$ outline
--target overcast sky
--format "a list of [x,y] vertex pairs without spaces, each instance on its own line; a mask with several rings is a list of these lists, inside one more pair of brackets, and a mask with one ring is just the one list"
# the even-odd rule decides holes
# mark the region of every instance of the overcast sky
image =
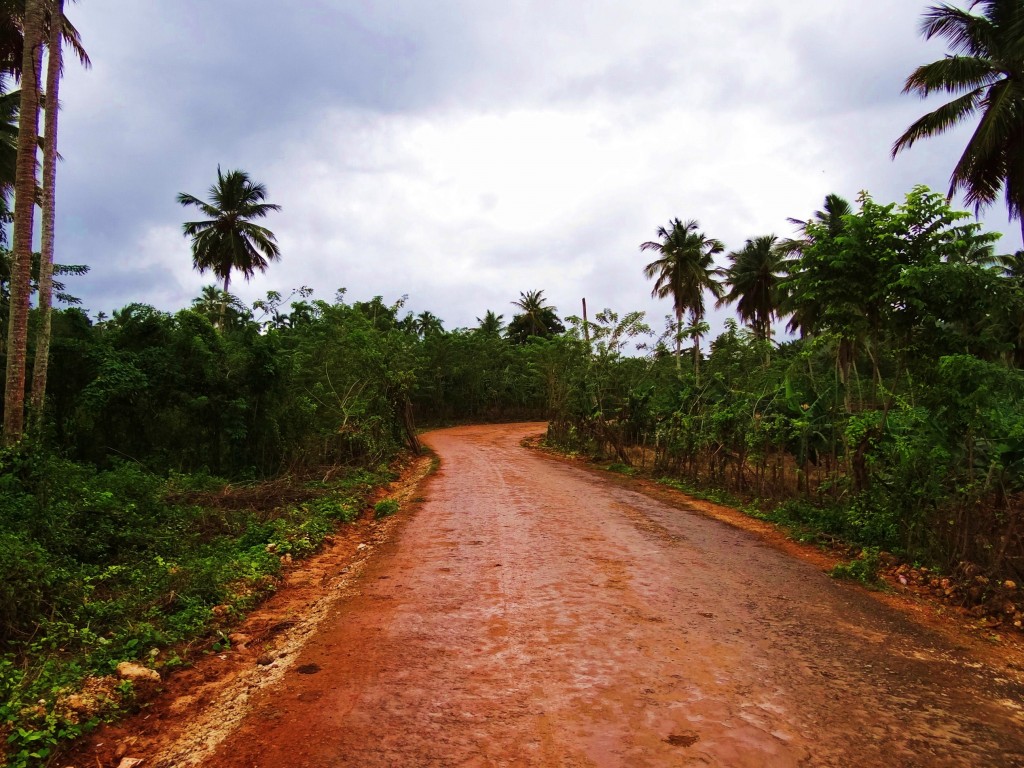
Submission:
[[[294,0],[86,0],[67,8],[95,65],[88,72],[70,62],[62,89],[57,261],[90,265],[90,275],[67,281],[92,315],[139,301],[172,311],[187,305],[213,277],[195,274],[181,222],[194,216],[175,202],[180,191],[205,197],[219,166],[247,171],[283,209],[265,222],[279,239],[283,259],[248,283],[237,278],[231,289],[247,301],[307,284],[328,301],[344,286],[349,300],[408,297],[407,309],[433,311],[450,328],[473,325],[490,308],[510,318],[520,291],[541,289],[562,314],[578,314],[581,296],[593,311],[643,309],[659,329],[670,304],[651,300],[639,246],[674,217],[698,220],[703,231],[737,250],[747,238],[763,234],[793,235],[787,217],[808,218],[831,191],[852,199],[864,188],[879,202],[898,200],[918,182],[943,192],[968,130],[916,145],[892,161],[889,148],[910,122],[933,106],[900,92],[911,69],[943,55],[942,42],[926,43],[917,32],[924,3],[913,0],[617,0]],[[1019,226],[1008,224],[1002,204],[984,214],[987,227],[1006,233],[1000,250],[1020,248]],[[727,312],[710,318],[716,332]]]

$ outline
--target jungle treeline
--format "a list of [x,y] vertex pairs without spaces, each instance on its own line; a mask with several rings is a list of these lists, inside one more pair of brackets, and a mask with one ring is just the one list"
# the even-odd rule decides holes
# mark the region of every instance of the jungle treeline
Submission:
[[[1021,514],[1024,487],[1024,262],[1021,254],[998,255],[997,238],[923,187],[896,204],[828,197],[822,210],[794,223],[794,237],[758,236],[730,253],[692,222],[673,221],[642,249],[656,255],[645,270],[676,310],[655,333],[642,312],[601,310],[589,318],[559,315],[540,290],[523,291],[506,313],[489,309],[473,327],[446,330],[438,315],[407,312],[403,300],[348,301],[343,290],[327,302],[305,287],[286,297],[273,293],[250,307],[212,285],[188,307],[172,313],[136,303],[95,319],[75,306],[53,313],[46,418],[39,434],[4,449],[0,457],[0,714],[15,766],[43,762],[57,743],[93,726],[108,710],[76,712],[66,702],[83,679],[104,679],[123,660],[144,657],[159,670],[187,661],[165,650],[193,636],[213,636],[274,586],[284,558],[312,552],[335,525],[358,515],[370,488],[390,477],[389,462],[402,451],[417,451],[422,427],[496,420],[547,420],[549,443],[707,493],[715,488],[791,524],[952,572],[966,564],[1001,580],[1024,577]],[[713,339],[705,317],[712,301],[736,307],[738,317]],[[256,489],[283,481],[290,491],[267,502]],[[130,705],[130,694],[113,691],[114,709]]]

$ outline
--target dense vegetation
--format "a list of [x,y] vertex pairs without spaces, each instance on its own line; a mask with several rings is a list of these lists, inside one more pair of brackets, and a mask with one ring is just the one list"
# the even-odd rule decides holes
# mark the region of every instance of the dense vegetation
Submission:
[[[219,279],[187,308],[170,314],[140,303],[91,319],[54,277],[82,275],[88,268],[53,264],[57,120],[62,43],[89,62],[61,0],[0,1],[0,86],[20,77],[21,89],[0,99],[0,284],[6,380],[0,475],[0,737],[12,766],[42,765],[53,759],[55,746],[132,702],[132,687],[111,674],[122,660],[140,660],[162,671],[183,663],[199,638],[220,648],[231,621],[274,587],[283,561],[314,551],[336,525],[354,519],[402,449],[418,450],[417,428],[446,422],[546,418],[550,443],[609,459],[626,472],[638,465],[686,489],[726,491],[760,515],[933,566],[1019,581],[1024,577],[1024,252],[999,256],[992,236],[925,187],[884,206],[862,193],[855,206],[834,194],[788,238],[759,234],[731,253],[694,220],[673,219],[639,248],[655,258],[638,266],[673,308],[658,339],[640,312],[561,318],[539,290],[521,291],[511,318],[488,310],[475,328],[448,331],[433,313],[403,314],[403,302],[320,300],[307,287],[246,306],[228,292],[233,273],[248,279],[282,257],[272,230],[256,223],[281,209],[245,171],[220,170],[206,200],[181,192],[177,201],[207,218],[184,223],[195,267]],[[940,5],[926,12],[923,32],[948,38],[956,55],[917,69],[906,82],[908,92],[961,94],[907,129],[894,152],[978,114],[982,123],[953,172],[950,189],[982,207],[1004,192],[1011,216],[1022,218],[1019,124],[1024,18],[1020,0],[975,0],[967,11]],[[706,347],[708,302],[735,306],[738,317]],[[36,206],[42,209],[41,253],[32,244]],[[386,501],[375,506],[378,518],[397,511]],[[47,98],[41,98],[44,49]],[[71,307],[51,312],[53,298]]]
[[[615,456],[622,464],[642,463],[694,487],[719,487],[760,503],[791,523],[810,525],[861,545],[880,547],[950,569],[966,561],[1019,581],[1024,572],[1024,541],[1020,527],[1024,484],[1024,377],[1019,368],[1024,350],[1024,297],[1020,254],[995,257],[990,236],[949,209],[943,197],[918,187],[899,205],[879,205],[864,194],[856,212],[838,197],[801,227],[801,237],[761,250],[766,269],[750,270],[750,246],[730,255],[732,267],[723,272],[736,299],[762,297],[764,312],[748,307],[749,331],[733,322],[712,344],[707,359],[678,368],[664,342],[646,357],[625,355],[613,334],[638,330],[610,321],[591,332],[596,341],[593,357],[577,332],[577,354],[563,370],[567,385],[552,405],[551,439],[566,445]],[[783,315],[802,337],[771,345],[763,318]],[[694,335],[692,324],[677,335]]]
[[[143,658],[160,669],[182,661],[164,648],[218,630],[275,585],[282,558],[313,551],[337,522],[353,519],[371,488],[389,478],[389,463],[403,447],[417,447],[415,419],[434,421],[541,417],[544,401],[542,384],[532,372],[533,351],[501,336],[501,319],[491,312],[491,327],[446,333],[429,314],[401,316],[401,303],[317,301],[303,288],[287,308],[279,295],[271,294],[252,311],[212,286],[189,308],[170,315],[136,303],[96,323],[75,307],[54,314],[47,420],[43,435],[0,453],[0,729],[6,724],[15,766],[45,758],[55,742],[92,725],[105,709],[69,708],[68,701],[81,677],[110,675],[121,660]],[[131,702],[126,690],[105,690],[107,701]]]

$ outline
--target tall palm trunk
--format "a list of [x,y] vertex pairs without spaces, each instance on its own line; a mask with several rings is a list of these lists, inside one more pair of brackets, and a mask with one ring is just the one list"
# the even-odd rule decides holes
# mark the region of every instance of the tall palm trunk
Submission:
[[59,101],[58,97],[62,58],[63,0],[51,0],[48,51],[43,157],[42,235],[39,279],[39,318],[30,404],[30,428],[38,432],[43,424],[51,333],[52,279],[54,259],[55,219],[55,195]]
[[681,344],[683,332],[683,310],[676,308],[676,346],[675,353],[677,374],[681,377],[682,373],[681,358]]
[[219,323],[219,329],[223,332],[226,328],[226,312],[229,299],[230,269],[228,269],[224,277],[223,290],[223,294],[221,298],[221,305]]
[[26,0],[24,27],[24,51],[19,123],[18,152],[15,186],[14,233],[10,290],[10,315],[8,333],[3,442],[9,445],[18,442],[24,433],[24,405],[33,226],[36,191],[36,152],[38,140],[40,70],[42,64],[44,0]]
[[694,332],[693,339],[694,344],[693,351],[693,359],[695,382],[699,386],[700,374],[700,363],[701,355],[700,346],[701,336]]

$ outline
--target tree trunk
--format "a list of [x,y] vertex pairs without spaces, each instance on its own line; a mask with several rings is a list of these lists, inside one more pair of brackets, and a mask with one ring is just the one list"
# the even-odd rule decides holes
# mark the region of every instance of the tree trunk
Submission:
[[225,276],[224,281],[223,295],[221,302],[221,307],[219,325],[219,329],[223,332],[226,328],[226,311],[229,298],[229,294],[228,292],[230,280],[230,269]]
[[701,355],[700,348],[700,343],[701,337],[695,333],[693,337],[694,346],[693,349],[693,357],[695,382],[699,385],[700,375],[700,359]]
[[15,184],[14,235],[10,290],[10,314],[8,334],[3,441],[8,445],[16,443],[23,437],[26,365],[34,209],[36,198],[36,175],[39,111],[39,88],[43,41],[44,0],[26,0],[25,10],[23,72],[20,105],[17,165]]
[[677,373],[681,378],[681,345],[683,325],[682,326],[683,320],[682,321],[683,314],[681,309],[677,309],[676,312],[676,348],[675,352]]
[[591,345],[590,334],[586,301],[585,296],[582,300],[583,327],[585,342],[587,347],[588,359],[592,352]]
[[51,0],[48,51],[43,160],[42,239],[39,281],[39,319],[32,384],[30,411],[30,428],[38,433],[43,423],[51,332],[52,278],[54,259],[55,215],[55,195],[60,76],[62,61],[63,0]]

